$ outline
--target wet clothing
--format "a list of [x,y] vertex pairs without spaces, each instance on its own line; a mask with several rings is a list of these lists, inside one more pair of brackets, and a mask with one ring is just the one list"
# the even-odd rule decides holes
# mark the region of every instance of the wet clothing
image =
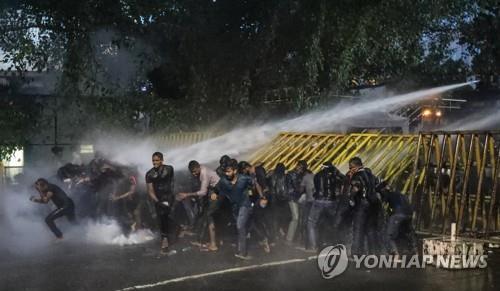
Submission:
[[[268,242],[273,241],[274,234],[271,210],[272,199],[270,189],[268,183],[267,175],[265,169],[261,166],[257,166],[255,169],[255,177],[254,181],[255,185],[259,185],[262,191],[262,198],[255,188],[253,196],[253,209],[251,226],[251,230],[255,233],[259,241],[267,240]],[[261,206],[261,202],[264,198],[267,200],[267,204],[263,207]]]
[[311,171],[306,171],[302,177],[300,184],[301,194],[299,201],[299,219],[298,232],[300,236],[300,241],[307,247],[309,246],[309,242],[307,232],[307,221],[314,199],[314,194],[315,190],[314,185],[314,175]]
[[277,173],[274,172],[269,174],[269,187],[273,201],[288,201],[289,197],[288,196],[286,182],[286,176],[285,174],[281,175]]
[[146,174],[146,183],[152,185],[156,197],[159,201],[155,204],[155,208],[159,222],[161,236],[166,239],[172,232],[174,223],[170,217],[170,215],[174,201],[173,187],[174,179],[174,170],[172,166],[166,165],[162,165],[159,167],[150,169]]
[[391,213],[395,213],[408,215],[412,216],[413,209],[406,195],[402,195],[404,194],[398,192],[388,191],[384,196],[384,200],[388,203]]
[[284,233],[289,222],[289,214],[288,197],[286,189],[286,177],[285,173],[279,174],[275,172],[271,172],[268,178],[268,182],[270,195],[270,208],[269,206],[270,220],[272,224],[270,229],[272,240],[279,237],[281,228],[283,234]]
[[233,207],[250,206],[250,202],[249,197],[252,192],[254,186],[254,182],[252,178],[248,175],[238,174],[237,181],[233,184],[226,178],[222,178],[217,186],[219,193],[227,197],[233,206]]
[[314,176],[314,185],[315,187],[314,198],[307,220],[307,231],[309,243],[309,247],[312,249],[317,249],[318,245],[318,227],[319,221],[322,215],[328,215],[333,222],[334,228],[341,222],[335,221],[340,219],[337,215],[338,202],[337,196],[344,179],[344,175],[341,174],[337,168],[332,166],[323,169]]
[[308,244],[310,245],[306,245],[306,248],[314,249],[318,249],[318,225],[321,217],[326,214],[331,218],[329,219],[334,219],[336,214],[336,205],[337,207],[336,201],[323,199],[321,200],[315,200],[312,204],[307,220],[307,224]]
[[288,202],[288,203],[291,215],[291,219],[289,223],[287,232],[286,236],[286,240],[289,242],[293,242],[298,227],[300,215],[299,217],[299,203],[292,200]]
[[118,175],[117,177],[116,173],[110,170],[108,170],[103,173],[97,176],[93,176],[91,183],[94,188],[96,192],[96,216],[99,217],[105,216],[109,216],[111,211],[110,197],[116,191],[117,181]]
[[254,232],[259,241],[266,239],[270,242],[272,239],[271,232],[272,224],[270,214],[269,201],[267,206],[263,208],[260,205],[260,200],[257,200],[253,207],[252,218],[250,230]]
[[315,188],[314,179],[315,175],[311,172],[307,171],[303,176],[300,182],[300,190],[301,188],[304,195],[305,193],[305,202],[311,202],[314,200],[314,196]]
[[345,176],[341,174],[339,170],[332,166],[333,167],[324,168],[314,176],[314,185],[315,187],[314,198],[318,200],[334,200],[339,192],[341,187],[344,182]]
[[412,224],[412,214],[413,210],[411,205],[408,200],[407,196],[401,193],[392,191],[388,191],[384,194],[383,198],[388,204],[391,213],[387,223],[387,238],[389,251],[392,253],[398,253],[397,240],[402,236],[406,238],[409,250],[413,253],[416,253],[416,236]]
[[70,204],[72,204],[72,200],[69,197],[59,186],[52,184],[48,184],[48,192],[52,192],[53,194],[51,198],[52,202],[54,203],[57,208],[62,208],[69,205]]
[[417,241],[416,237],[415,232],[412,225],[412,217],[410,216],[399,213],[395,213],[389,217],[387,225],[387,237],[389,246],[388,247],[390,253],[398,253],[397,240],[399,238],[402,236],[406,238],[409,251],[415,254],[417,251]]
[[310,244],[310,242],[307,229],[308,219],[309,216],[312,208],[313,202],[314,201],[306,201],[302,203],[299,203],[299,223],[298,232],[300,236],[300,242],[307,248],[309,248]]
[[147,184],[152,184],[156,196],[158,200],[162,201],[166,201],[173,202],[174,171],[173,167],[168,165],[162,165],[157,168],[153,168],[148,171],[145,178]]
[[301,185],[303,175],[294,170],[287,173],[286,178],[287,192],[289,199],[289,206],[292,218],[291,219],[288,228],[286,239],[288,242],[292,242],[294,240],[296,232],[300,222],[300,209],[298,201],[302,193],[300,185]]
[[52,202],[54,203],[57,208],[50,213],[45,219],[46,224],[47,224],[56,237],[60,238],[62,237],[62,233],[55,224],[55,220],[63,216],[66,216],[70,222],[75,222],[75,207],[73,202],[61,188],[56,185],[52,184],[48,184],[48,192],[52,192],[53,194],[51,197]]
[[157,202],[159,203],[155,203],[155,207],[157,218],[159,222],[160,233],[162,238],[171,238],[175,229],[175,222],[171,219],[170,215],[172,210],[171,203],[170,206],[165,204],[163,204],[167,202]]
[[289,199],[294,201],[298,201],[302,193],[300,185],[301,185],[303,175],[300,174],[296,171],[295,170],[288,172],[286,175],[286,186],[287,192]]
[[66,216],[70,222],[74,223],[75,221],[75,209],[74,205],[72,201],[71,201],[63,207],[53,210],[45,219],[46,224],[47,224],[56,237],[60,238],[62,237],[62,233],[59,229],[55,224],[55,220],[63,216]]
[[221,201],[219,199],[215,200],[211,200],[208,196],[207,199],[203,199],[202,202],[203,203],[202,208],[200,215],[200,219],[195,223],[197,223],[196,227],[198,235],[197,239],[200,242],[205,238],[207,229],[210,224],[215,224],[214,217],[216,213],[220,208]]
[[202,197],[208,194],[209,190],[215,188],[218,183],[220,179],[219,175],[214,171],[202,165],[201,164],[200,179],[201,185],[199,190],[195,192],[197,197]]
[[[350,199],[353,204],[353,239],[351,252],[355,255],[360,255],[365,253],[365,235],[368,241],[368,246],[372,253],[380,246],[379,240],[380,241],[378,232],[380,226],[379,221],[379,217],[381,209],[381,204],[375,191],[375,186],[377,182],[376,178],[372,173],[370,169],[362,167],[355,172],[348,174],[350,191]],[[359,190],[355,193],[352,186],[356,186]]]
[[214,224],[214,216],[220,206],[219,199],[213,200],[210,197],[219,183],[220,179],[219,175],[214,171],[202,165],[199,178],[200,180],[200,186],[199,190],[195,192],[198,197],[200,197],[199,203],[201,204],[201,208],[200,212],[198,216],[199,220],[195,221],[198,235],[198,241],[202,241],[206,234],[207,229],[210,224]]
[[365,236],[368,232],[368,228],[369,206],[370,208],[369,202],[365,199],[358,202],[354,211],[353,212],[353,237],[351,253],[354,255],[360,255],[365,254],[365,247],[364,249],[365,241]]
[[349,180],[350,186],[356,185],[360,190],[355,193],[351,192],[351,197],[354,203],[358,203],[362,200],[366,200],[370,203],[376,203],[378,199],[377,194],[375,190],[375,186],[377,185],[377,178],[372,173],[370,169],[361,167],[363,168],[358,169],[355,173],[351,174]]
[[[128,233],[131,231],[131,227],[137,218],[138,214],[134,211],[139,207],[140,201],[139,195],[135,192],[124,198],[114,201],[114,214],[118,221],[124,233]],[[130,173],[122,176],[117,182],[117,190],[114,195],[120,196],[130,191],[133,186],[137,186],[137,179],[136,175]]]
[[247,256],[247,235],[248,223],[250,219],[252,212],[252,207],[243,205],[233,210],[233,215],[236,221],[236,224],[238,236],[238,245],[237,250],[239,255]]
[[248,224],[252,211],[249,195],[254,187],[253,179],[247,175],[239,174],[234,184],[225,177],[220,180],[217,188],[218,192],[228,198],[232,207],[232,212],[237,224],[238,240],[238,254],[246,256],[247,252],[247,246],[246,241]]

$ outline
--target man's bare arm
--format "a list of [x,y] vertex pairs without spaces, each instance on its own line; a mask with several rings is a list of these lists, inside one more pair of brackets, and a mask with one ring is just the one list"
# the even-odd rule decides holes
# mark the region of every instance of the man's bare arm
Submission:
[[131,185],[129,191],[124,193],[120,195],[115,196],[114,199],[114,200],[118,200],[126,198],[132,195],[136,192],[136,185]]
[[54,194],[50,191],[49,191],[45,194],[44,194],[40,192],[40,197],[31,197],[30,200],[37,203],[47,204],[50,200],[53,195]]

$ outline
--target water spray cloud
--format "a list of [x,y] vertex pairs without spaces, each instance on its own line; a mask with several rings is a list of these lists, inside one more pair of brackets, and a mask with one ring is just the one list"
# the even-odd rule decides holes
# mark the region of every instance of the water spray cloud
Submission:
[[423,99],[468,85],[473,82],[467,82],[428,89],[382,98],[371,99],[367,101],[361,101],[354,104],[340,104],[328,109],[311,112],[295,118],[261,124],[257,124],[235,129],[225,134],[187,147],[167,149],[156,146],[152,140],[135,140],[123,137],[100,139],[96,144],[96,148],[102,150],[113,160],[123,163],[137,165],[141,174],[151,167],[150,156],[155,151],[163,151],[166,156],[166,162],[172,165],[177,169],[184,169],[188,161],[194,159],[204,163],[216,162],[222,154],[238,157],[250,152],[267,143],[280,132],[287,131],[299,131],[319,132],[323,131],[336,132],[343,124],[356,124],[356,120],[361,117],[366,118],[375,113],[392,111]]
[[440,129],[446,131],[463,130],[491,130],[498,129],[500,124],[500,116],[498,113],[500,109],[497,105],[493,108],[489,108],[478,113],[475,113],[465,118],[445,126]]
[[285,131],[335,131],[339,126],[362,116],[368,116],[373,113],[378,112],[387,112],[407,105],[431,96],[472,84],[470,82],[457,84],[438,87],[385,98],[377,98],[377,99],[350,105],[339,105],[326,110],[313,112],[292,119],[260,125],[250,126],[234,130],[219,137],[215,138],[184,148],[178,148],[167,152],[168,163],[172,164],[176,167],[185,167],[188,160],[195,159],[203,163],[216,161],[223,154],[227,154],[231,156],[238,156],[249,152],[263,145],[269,141],[280,132]]

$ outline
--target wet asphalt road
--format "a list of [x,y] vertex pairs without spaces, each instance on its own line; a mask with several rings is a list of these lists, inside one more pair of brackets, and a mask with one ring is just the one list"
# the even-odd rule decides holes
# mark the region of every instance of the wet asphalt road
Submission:
[[[234,248],[226,244],[216,253],[201,252],[195,249],[181,251],[182,247],[188,246],[188,242],[180,242],[176,247],[179,253],[169,256],[158,257],[157,242],[122,247],[109,245],[102,246],[65,242],[53,245],[45,252],[23,256],[3,253],[0,265],[0,290],[28,290],[32,291],[45,290],[116,290],[160,282],[181,277],[265,263],[294,259],[304,259],[312,255],[295,249],[283,246],[275,249],[268,256],[255,246],[249,251],[255,258],[249,261],[242,261],[233,257]],[[429,266],[424,269],[369,270],[355,269],[352,263],[346,272],[335,278],[328,280],[322,279],[315,260],[306,260],[283,265],[272,266],[189,279],[179,282],[173,282],[142,290],[246,290],[258,291],[267,290],[433,290],[500,290],[500,253],[489,254],[488,268],[484,269],[448,271]]]

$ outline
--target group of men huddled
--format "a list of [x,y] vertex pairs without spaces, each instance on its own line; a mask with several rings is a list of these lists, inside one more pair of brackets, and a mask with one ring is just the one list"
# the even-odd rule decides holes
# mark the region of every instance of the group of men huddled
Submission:
[[[168,254],[170,245],[180,236],[196,236],[191,243],[206,251],[217,251],[224,240],[217,240],[216,235],[236,226],[236,257],[250,260],[247,250],[247,240],[254,238],[267,254],[278,244],[294,246],[307,252],[317,252],[322,244],[340,242],[351,246],[350,253],[354,255],[384,253],[399,254],[403,242],[407,244],[406,252],[416,253],[416,240],[412,225],[412,208],[406,196],[394,190],[384,181],[376,177],[368,168],[364,167],[360,158],[356,157],[349,160],[349,171],[344,175],[330,162],[325,162],[318,173],[312,174],[306,161],[300,160],[294,169],[289,170],[280,162],[268,174],[262,165],[254,166],[244,161],[238,161],[227,156],[221,157],[218,168],[214,170],[193,160],[189,162],[188,169],[195,181],[191,192],[174,193],[174,167],[164,164],[163,153],[155,152],[152,156],[153,168],[146,172],[145,178],[148,201],[141,199],[138,194],[137,171],[130,167],[119,166],[101,158],[95,159],[84,169],[68,165],[59,170],[58,177],[69,184],[68,189],[73,192],[72,197],[78,197],[77,209],[81,207],[80,216],[88,216],[96,219],[107,216],[117,219],[126,234],[143,226],[141,210],[146,208],[145,204],[153,206],[161,239],[161,254]],[[46,203],[51,199],[57,208],[46,217],[46,222],[57,238],[63,237],[53,220],[66,215],[70,221],[75,221],[75,204],[60,187],[40,177],[35,184],[40,196],[31,198],[33,202]],[[177,219],[179,208],[184,211],[184,223]]]

